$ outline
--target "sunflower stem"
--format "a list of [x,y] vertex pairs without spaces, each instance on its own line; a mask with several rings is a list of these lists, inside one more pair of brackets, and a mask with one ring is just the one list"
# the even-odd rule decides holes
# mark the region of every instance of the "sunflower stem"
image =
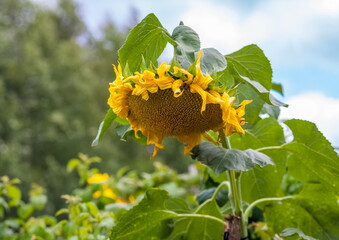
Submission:
[[[242,201],[241,188],[241,183],[240,181],[241,173],[242,172],[238,173],[234,170],[228,170],[227,173],[230,185],[230,191],[229,198],[231,201],[232,208],[233,212],[236,216],[240,218],[240,233],[241,239],[246,239],[248,235],[247,230],[247,221],[246,216],[243,215]],[[231,149],[231,144],[229,138],[225,136],[223,131],[219,131],[219,136],[221,139],[222,146],[227,149]]]

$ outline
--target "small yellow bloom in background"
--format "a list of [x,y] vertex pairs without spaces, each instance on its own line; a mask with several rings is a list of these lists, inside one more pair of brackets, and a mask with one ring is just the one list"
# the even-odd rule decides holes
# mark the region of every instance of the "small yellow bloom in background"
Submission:
[[116,75],[116,80],[110,84],[110,95],[108,103],[112,109],[118,116],[129,120],[131,127],[135,132],[137,138],[138,130],[147,137],[147,144],[154,144],[155,148],[152,157],[156,155],[159,149],[163,149],[162,141],[164,137],[172,136],[177,137],[179,141],[186,143],[185,150],[185,154],[189,154],[193,148],[201,142],[202,137],[205,132],[211,130],[218,131],[223,129],[227,137],[236,132],[245,133],[241,126],[246,123],[243,117],[245,113],[245,106],[252,101],[244,101],[238,106],[234,105],[235,97],[231,97],[225,92],[218,92],[208,88],[209,84],[213,82],[213,78],[208,75],[204,76],[201,70],[200,63],[202,52],[199,52],[195,68],[195,75],[182,68],[174,67],[174,73],[170,72],[170,65],[163,62],[155,72],[146,69],[143,73],[137,73],[124,79],[120,65],[114,68]]
[[102,173],[97,173],[95,174],[86,180],[90,184],[95,184],[106,183],[109,179],[110,178],[108,174],[106,173],[100,174]]
[[106,183],[108,182],[110,178],[108,174],[106,173],[100,174],[102,173],[97,173],[87,179],[88,184],[100,184],[102,185],[102,189],[101,191],[97,191],[92,194],[93,198],[100,198],[101,196],[115,200],[115,202],[120,203],[131,203],[135,202],[135,200],[133,196],[131,195],[127,198],[129,199],[123,199],[117,196],[113,191],[113,189]]

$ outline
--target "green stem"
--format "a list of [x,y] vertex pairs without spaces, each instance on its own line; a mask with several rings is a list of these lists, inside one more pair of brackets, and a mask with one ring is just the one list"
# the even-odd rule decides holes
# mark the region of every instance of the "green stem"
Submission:
[[228,190],[230,190],[230,183],[227,181],[225,181],[219,184],[219,185],[214,192],[212,196],[212,199],[215,200],[218,194],[221,190],[223,187],[227,187]]
[[[243,213],[242,204],[241,185],[240,178],[241,174],[240,173],[237,177],[237,174],[235,170],[228,170],[227,172],[229,180],[230,186],[230,193],[229,197],[231,201],[232,205],[233,214],[234,214],[240,218],[241,223],[240,228],[240,232],[241,238],[246,238],[248,234],[247,231],[247,219],[244,218]],[[222,146],[227,149],[231,149],[231,144],[229,138],[224,135],[223,131],[219,131],[220,137],[222,142]]]
[[282,201],[282,200],[294,198],[294,196],[285,196],[287,197],[275,198],[265,198],[259,199],[251,203],[246,209],[243,215],[246,220],[248,220],[249,215],[254,207],[260,203],[271,201]]
[[219,219],[219,218],[208,215],[196,214],[177,214],[176,218],[177,217],[181,217],[196,218],[204,218],[208,219],[213,220],[220,223],[224,225],[227,224],[223,221],[225,220]]
[[261,152],[263,151],[270,150],[282,150],[284,145],[280,145],[282,146],[275,146],[265,147],[257,149],[255,150]]

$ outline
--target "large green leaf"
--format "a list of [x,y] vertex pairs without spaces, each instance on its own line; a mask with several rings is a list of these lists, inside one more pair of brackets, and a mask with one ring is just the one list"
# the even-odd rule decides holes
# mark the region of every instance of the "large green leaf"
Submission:
[[117,115],[113,112],[111,108],[107,111],[105,118],[100,124],[98,130],[98,132],[95,138],[92,143],[92,146],[94,146],[98,145],[99,142],[105,133],[110,127],[115,119],[116,119]]
[[177,46],[175,46],[175,51],[177,58],[179,62],[182,67],[188,69],[189,66],[195,62],[195,57],[194,52],[195,52],[199,51],[200,47],[200,40],[198,35],[194,30],[187,26],[185,26],[181,24],[174,29],[172,34],[172,38],[177,44]]
[[205,48],[200,50],[203,52],[201,59],[201,69],[204,75],[209,75],[213,73],[214,72],[218,72],[222,71],[226,68],[227,64],[227,63],[224,56],[217,50],[213,48]]
[[270,105],[277,106],[283,106],[287,107],[288,105],[280,101],[273,96],[268,89],[267,89],[262,85],[260,83],[245,76],[238,74],[238,72],[236,69],[235,73],[234,73],[236,78],[239,79],[243,80],[243,81],[254,89],[266,103],[269,103]]
[[113,228],[111,238],[113,240],[117,239],[128,240],[158,239],[162,239],[167,236],[168,230],[168,226],[164,221],[177,216],[174,212],[166,210],[164,204],[168,198],[168,194],[165,190],[157,189],[152,189],[147,191],[145,197],[140,203],[124,214],[118,219],[117,225]]
[[269,61],[261,49],[256,45],[252,44],[244,47],[241,49],[233,53],[226,56],[227,61],[232,64],[239,74],[257,82],[261,85],[266,89],[270,90],[272,86],[272,71],[271,66]]
[[192,157],[198,159],[199,161],[213,169],[217,173],[221,173],[228,170],[233,170],[246,171],[253,168],[256,164],[262,167],[268,164],[274,164],[269,157],[252,149],[243,150],[243,151],[236,149],[226,149],[215,145],[209,142],[202,142],[197,146],[193,148],[192,153],[193,153]]
[[[183,218],[175,221],[174,229],[170,236],[165,240],[179,240],[183,239],[188,240],[197,240],[195,239],[204,240],[223,240],[223,235],[224,225],[206,218]],[[206,201],[197,209],[195,213],[199,214],[212,216],[220,219],[224,219],[215,200],[210,199]]]
[[[116,226],[112,230],[111,240],[119,239],[124,240],[137,240],[152,239],[156,240],[165,239],[170,236],[170,239],[177,239],[175,233],[185,233],[186,239],[198,239],[193,237],[201,235],[200,239],[218,239],[214,236],[222,236],[222,231],[224,226],[222,216],[218,207],[214,199],[208,200],[203,204],[192,214],[188,213],[191,211],[185,202],[179,199],[169,198],[168,194],[165,190],[159,189],[151,189],[146,192],[144,199],[137,205],[130,210],[118,217]],[[182,232],[182,229],[191,229],[187,232]],[[174,227],[171,219],[174,219]],[[183,214],[176,213],[178,212]],[[208,237],[213,236],[212,238]]]
[[284,122],[293,132],[294,140],[290,143],[283,145],[283,149],[287,150],[293,154],[288,160],[288,167],[290,174],[298,180],[305,182],[323,182],[337,189],[339,193],[339,157],[330,143],[317,128],[315,124],[307,121],[292,119]]
[[129,69],[132,73],[140,70],[140,66],[144,60],[147,68],[151,63],[157,65],[157,60],[163,51],[165,47],[168,42],[175,43],[171,38],[169,34],[166,29],[162,26],[157,17],[153,14],[149,14],[137,25],[131,30],[124,45],[121,48],[118,53],[120,62],[124,68],[128,62]]
[[[271,66],[269,61],[260,48],[256,45],[252,44],[245,47],[231,54],[224,56],[226,57],[230,72],[232,73],[237,80],[251,87],[260,97],[263,100],[267,103],[278,106],[288,106],[281,102],[274,97],[270,92],[272,88],[272,71]],[[276,83],[273,87],[278,90]]]
[[[246,172],[244,172],[241,178],[243,200],[250,203],[260,198],[281,196],[280,187],[281,183],[286,167],[286,152],[270,150],[263,152],[272,159],[275,165],[270,165],[263,168],[257,166]],[[240,149],[246,149],[250,148],[255,149],[275,145],[281,145],[284,141],[284,135],[283,130],[279,123],[273,118],[267,118],[259,121],[250,129],[248,129],[245,135],[236,134],[232,135],[231,139],[232,147]]]
[[287,228],[297,228],[307,235],[323,240],[328,240],[339,239],[339,205],[337,201],[336,196],[326,185],[318,184],[307,184],[302,192],[295,199],[291,199],[278,203],[270,204],[265,207],[265,217],[269,226],[272,227],[275,232],[279,233]]

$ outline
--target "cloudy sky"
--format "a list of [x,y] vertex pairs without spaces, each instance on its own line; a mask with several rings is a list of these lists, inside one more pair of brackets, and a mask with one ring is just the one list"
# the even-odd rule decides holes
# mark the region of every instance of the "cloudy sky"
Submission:
[[121,26],[126,26],[131,15],[131,7],[137,8],[140,19],[152,12],[156,14],[164,26],[170,33],[181,20],[200,34],[202,47],[214,47],[225,54],[233,52],[248,44],[254,43],[260,46],[271,61],[274,74],[273,82],[283,83],[285,94],[284,101],[291,105],[282,111],[282,118],[297,118],[309,120],[315,122],[328,139],[333,142],[335,146],[339,146],[339,128],[337,124],[339,120],[339,0],[274,0],[270,1],[260,0],[185,0],[172,0],[168,1],[152,0],[126,0],[122,1],[104,0],[77,0],[81,8],[81,14],[94,33],[108,17]]

